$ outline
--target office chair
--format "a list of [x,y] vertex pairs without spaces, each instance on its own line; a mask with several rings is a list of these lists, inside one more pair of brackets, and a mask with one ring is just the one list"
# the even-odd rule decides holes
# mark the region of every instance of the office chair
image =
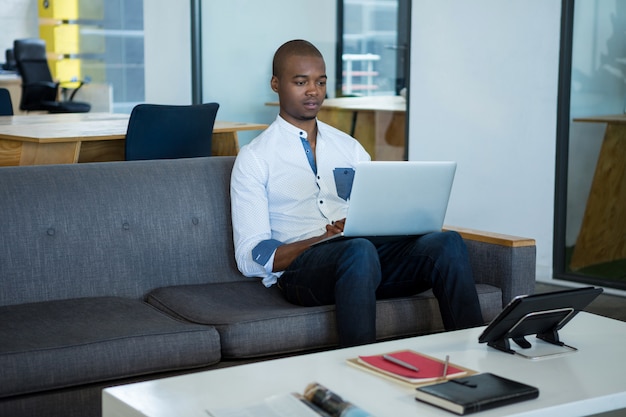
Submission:
[[4,64],[2,64],[2,69],[6,71],[10,71],[12,72],[17,70],[14,56],[13,51],[12,49],[6,49],[5,52],[5,60],[6,60]]
[[14,113],[9,90],[4,88],[0,88],[0,116],[12,116]]
[[42,110],[52,113],[81,113],[88,112],[91,107],[88,103],[73,101],[74,96],[83,83],[79,81],[79,87],[72,92],[68,101],[58,101],[58,95],[60,83],[53,81],[46,56],[45,43],[42,39],[23,39],[14,41],[13,51],[19,75],[22,79],[22,94],[20,104],[20,109],[25,111]]
[[125,143],[126,160],[169,159],[211,156],[212,147],[211,145],[213,129],[219,105],[218,103],[207,103],[196,105],[168,105],[140,104],[134,107],[130,116]]

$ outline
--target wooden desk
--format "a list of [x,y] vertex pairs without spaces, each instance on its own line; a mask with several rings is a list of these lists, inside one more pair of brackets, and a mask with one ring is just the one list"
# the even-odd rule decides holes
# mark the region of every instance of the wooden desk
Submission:
[[[124,143],[129,117],[125,114],[101,113],[84,113],[80,114],[52,114],[21,116],[0,116],[0,166],[32,165],[70,163],[95,162],[124,160]],[[237,132],[247,130],[262,130],[268,126],[263,124],[216,121],[214,126],[212,150],[213,155],[236,155],[239,149]]]
[[617,115],[582,118],[575,118],[575,122],[605,123],[607,125],[583,219],[581,228],[572,257],[570,265],[571,269],[575,271],[590,265],[626,258],[626,115]]
[[[320,120],[356,138],[364,147],[374,160],[404,160],[406,145],[405,131],[406,121],[406,100],[400,96],[368,96],[366,97],[344,97],[325,100],[318,115]],[[277,101],[266,104],[277,106]]]

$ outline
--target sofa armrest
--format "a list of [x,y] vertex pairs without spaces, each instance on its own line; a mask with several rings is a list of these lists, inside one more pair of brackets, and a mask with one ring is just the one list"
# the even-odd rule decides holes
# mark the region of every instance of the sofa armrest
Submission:
[[443,230],[458,232],[463,238],[468,249],[470,261],[476,283],[488,284],[500,288],[502,292],[502,305],[504,306],[515,296],[534,293],[536,272],[536,243],[534,239],[507,235],[446,225]]

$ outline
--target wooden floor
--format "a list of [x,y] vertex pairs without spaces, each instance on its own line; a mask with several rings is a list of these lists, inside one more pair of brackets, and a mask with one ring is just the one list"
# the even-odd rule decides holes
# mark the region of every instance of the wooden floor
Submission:
[[[623,321],[626,321],[626,297],[606,294],[601,294],[584,310],[599,315],[612,318]],[[561,286],[541,283],[536,283],[535,292],[538,293],[562,290],[569,288]]]

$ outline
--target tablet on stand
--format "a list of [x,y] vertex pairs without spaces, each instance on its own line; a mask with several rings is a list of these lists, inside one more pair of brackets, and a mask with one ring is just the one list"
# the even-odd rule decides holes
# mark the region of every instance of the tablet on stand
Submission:
[[[577,349],[562,342],[559,337],[558,331],[564,327],[578,312],[582,310],[598,296],[604,289],[593,287],[582,288],[515,297],[487,327],[479,337],[479,342],[507,353],[516,354],[529,359],[537,359],[567,352],[576,351]],[[535,334],[538,340],[535,347],[524,337]],[[514,341],[524,351],[517,351],[511,348],[510,338]]]

